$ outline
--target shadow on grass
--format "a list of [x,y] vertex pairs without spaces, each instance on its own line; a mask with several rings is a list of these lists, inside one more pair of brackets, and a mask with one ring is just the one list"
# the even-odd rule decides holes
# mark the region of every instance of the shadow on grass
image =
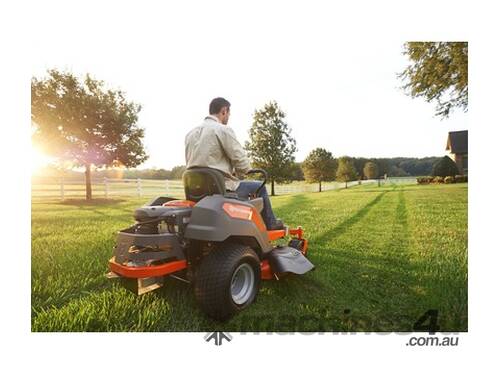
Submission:
[[[335,249],[331,256],[317,263],[317,276],[311,274],[301,278],[294,278],[270,287],[283,303],[300,291],[300,295],[296,296],[300,302],[314,307],[309,310],[311,315],[317,317],[311,321],[317,322],[305,330],[360,331],[410,331],[414,322],[425,309],[418,304],[418,296],[412,288],[417,282],[408,257],[408,228],[406,206],[403,192],[400,190],[394,214],[397,224],[386,234],[387,238],[382,247],[371,250],[368,243],[366,249]],[[355,224],[364,218],[373,207],[378,204],[386,192],[382,192],[360,210],[317,240],[319,243],[327,237],[339,235],[347,231]],[[281,319],[273,318],[267,323],[279,330]],[[349,311],[347,316],[343,311]]]
[[339,236],[347,231],[351,227],[361,220],[362,218],[366,216],[369,211],[378,203],[387,192],[388,191],[384,191],[379,194],[371,201],[359,210],[353,215],[349,217],[340,223],[332,229],[315,238],[314,242],[320,243],[327,240],[333,236]]
[[[297,212],[300,212],[300,210],[309,199],[308,197],[303,194],[295,195],[289,197],[287,203],[272,209],[276,217],[282,216],[281,218],[285,220],[291,219],[294,221],[301,219],[296,217],[292,219],[292,215],[297,217]],[[286,225],[286,220],[285,223]]]

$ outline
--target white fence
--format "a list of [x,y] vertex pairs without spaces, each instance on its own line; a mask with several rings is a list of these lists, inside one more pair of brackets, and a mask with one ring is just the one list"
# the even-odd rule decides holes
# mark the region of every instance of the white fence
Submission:
[[[291,194],[309,192],[319,192],[319,183],[310,184],[302,182],[294,182],[287,184],[275,185],[275,194],[280,195]],[[340,189],[345,188],[345,182],[338,182],[335,181],[331,182],[322,182],[321,190],[324,191]],[[360,185],[360,181],[351,181],[347,183],[348,187]],[[375,183],[377,180],[361,180],[361,184],[366,184]],[[271,188],[268,186],[267,188],[269,193]]]
[[[182,181],[178,180],[161,180],[139,179],[121,179],[99,178],[93,178],[91,182],[92,188],[92,196],[95,198],[103,198],[124,197],[122,196],[150,197],[158,195],[168,195],[180,198],[184,196],[184,191]],[[84,179],[59,179],[54,178],[50,179],[39,179],[32,182],[32,198],[58,198],[63,199],[72,198],[85,198],[86,194],[86,188]]]
[[[96,178],[92,180],[92,197],[97,198],[132,197],[152,197],[160,195],[167,195],[178,198],[184,198],[184,189],[181,180],[124,179]],[[38,179],[32,182],[32,199],[66,199],[85,198],[85,181],[82,179],[48,179]],[[289,184],[275,184],[275,194],[280,195],[310,192],[318,192],[319,188],[319,183],[310,184],[300,181],[296,181]],[[405,184],[416,183],[416,178],[388,178],[387,181],[381,180],[382,184],[390,183],[401,184]],[[341,182],[322,182],[322,191],[341,189],[345,187],[345,183]],[[377,183],[377,180],[364,180],[360,181],[352,181],[347,183],[348,187],[363,184],[372,184]],[[269,193],[271,188],[268,182],[267,186]]]

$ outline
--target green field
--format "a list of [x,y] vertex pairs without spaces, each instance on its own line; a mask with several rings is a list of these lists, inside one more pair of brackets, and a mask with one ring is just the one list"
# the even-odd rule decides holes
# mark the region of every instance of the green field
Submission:
[[275,213],[291,226],[302,225],[309,240],[309,257],[317,269],[303,276],[263,282],[256,303],[227,323],[217,323],[206,318],[197,308],[190,286],[178,280],[168,279],[164,288],[139,297],[122,288],[118,282],[104,277],[114,244],[115,232],[131,224],[133,209],[145,203],[148,199],[129,199],[89,204],[79,201],[62,203],[34,200],[32,206],[32,331],[39,331],[284,331],[411,331],[416,320],[429,309],[438,309],[438,323],[442,331],[467,331],[467,184],[447,185],[391,185],[380,187],[368,185],[337,191],[281,196],[272,199]]

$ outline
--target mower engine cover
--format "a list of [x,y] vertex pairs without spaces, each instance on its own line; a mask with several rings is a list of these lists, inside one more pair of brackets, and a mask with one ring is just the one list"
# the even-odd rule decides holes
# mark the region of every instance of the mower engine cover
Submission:
[[145,206],[139,208],[135,210],[134,215],[134,219],[139,222],[147,221],[150,220],[169,216],[172,217],[189,217],[191,214],[192,208],[188,207],[164,206]]
[[[201,199],[192,209],[190,221],[185,230],[185,238],[204,241],[223,242],[231,236],[245,237],[254,239],[263,254],[267,253],[273,249],[272,244],[269,242],[266,228],[262,218],[253,204],[248,201],[244,201],[226,197],[221,195],[215,194]],[[252,213],[246,217],[237,217],[239,212]],[[231,210],[223,207],[233,208],[236,212],[232,212],[235,216],[231,217]]]

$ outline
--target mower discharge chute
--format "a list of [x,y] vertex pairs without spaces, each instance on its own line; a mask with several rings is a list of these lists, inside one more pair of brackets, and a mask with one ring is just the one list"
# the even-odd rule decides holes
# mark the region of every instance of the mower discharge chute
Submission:
[[[256,198],[258,191],[266,184],[266,171],[255,169],[248,173],[262,173],[264,177],[263,183],[248,200],[240,200],[235,193],[226,192],[223,175],[220,171],[208,168],[191,168],[184,173],[183,178],[186,200],[180,200],[168,197],[158,197],[147,205],[136,210],[134,216],[136,223],[118,233],[114,255],[110,260],[108,277],[121,279],[127,288],[140,295],[162,286],[166,275],[193,284],[196,299],[201,309],[213,319],[225,320],[252,303],[259,289],[260,280],[278,279],[288,273],[303,274],[315,268],[306,257],[308,244],[301,227],[293,229],[267,230],[261,215],[263,204],[262,198]],[[287,246],[274,246],[271,242],[291,236]]]

